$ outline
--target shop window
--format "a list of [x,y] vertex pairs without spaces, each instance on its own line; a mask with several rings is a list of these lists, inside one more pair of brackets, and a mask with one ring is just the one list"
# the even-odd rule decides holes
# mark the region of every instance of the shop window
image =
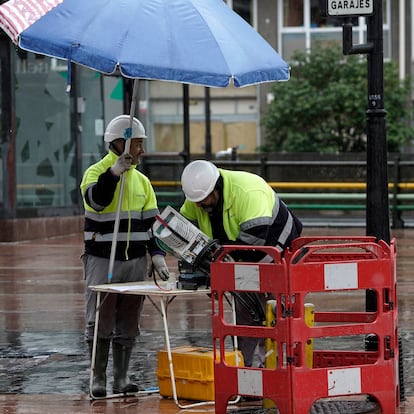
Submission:
[[283,25],[286,27],[295,27],[299,26],[299,27],[304,25],[304,0],[289,0],[291,1],[284,0],[283,5]]

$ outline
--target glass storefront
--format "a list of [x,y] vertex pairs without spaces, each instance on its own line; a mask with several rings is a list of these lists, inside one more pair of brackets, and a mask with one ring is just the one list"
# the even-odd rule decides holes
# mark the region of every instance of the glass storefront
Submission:
[[16,171],[17,193],[17,207],[48,206],[55,206],[68,204],[69,191],[74,184],[70,176],[70,162],[74,149],[74,144],[71,138],[70,117],[70,96],[65,92],[67,72],[66,66],[61,67],[57,65],[53,69],[50,58],[38,58],[33,54],[28,53],[24,58],[16,59],[15,81],[16,85],[15,95],[16,103]]
[[[88,164],[95,159],[95,154],[101,155],[103,150],[102,135],[102,107],[100,74],[84,68],[78,68],[79,88],[77,98],[71,98],[70,93],[66,92],[68,71],[66,63],[45,57],[39,57],[29,53],[16,60],[15,81],[16,120],[16,177],[17,189],[16,194],[17,208],[38,207],[59,207],[79,204],[79,174],[86,166],[77,167],[77,145],[81,146],[80,151],[86,154],[94,154],[94,157],[82,157]],[[83,139],[77,143],[77,131]]]

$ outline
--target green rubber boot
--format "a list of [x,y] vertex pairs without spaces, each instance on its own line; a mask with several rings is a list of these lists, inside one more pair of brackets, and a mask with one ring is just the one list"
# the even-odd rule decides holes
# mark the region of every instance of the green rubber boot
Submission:
[[[106,389],[106,371],[107,367],[110,344],[110,339],[100,339],[98,338],[97,342],[95,360],[93,376],[92,388],[90,390],[90,396],[98,398],[106,397],[107,394]],[[92,342],[88,342],[90,350],[90,355],[92,358],[92,348],[93,344]]]
[[113,376],[114,374],[113,393],[117,394],[138,393],[138,387],[136,384],[129,382],[127,374],[132,348],[121,345],[117,343],[112,343],[113,357]]

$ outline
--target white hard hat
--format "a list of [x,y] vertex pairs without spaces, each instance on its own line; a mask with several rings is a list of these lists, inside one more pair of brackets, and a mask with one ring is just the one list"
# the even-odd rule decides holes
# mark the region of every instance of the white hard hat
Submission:
[[211,162],[203,160],[195,160],[187,165],[184,169],[181,178],[181,183],[184,194],[189,201],[195,202],[199,202],[205,199],[214,189],[220,174],[217,167]]
[[117,139],[122,138],[128,139],[129,138],[147,138],[144,128],[142,124],[138,119],[134,117],[132,123],[132,130],[130,135],[128,129],[130,126],[130,115],[120,115],[111,120],[107,126],[105,131],[104,138],[104,142],[111,142]]

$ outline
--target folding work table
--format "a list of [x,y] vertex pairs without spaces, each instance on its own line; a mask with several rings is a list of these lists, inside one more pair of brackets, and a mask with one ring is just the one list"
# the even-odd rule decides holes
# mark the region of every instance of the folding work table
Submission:
[[[90,286],[88,287],[97,293],[96,315],[95,332],[93,341],[92,362],[90,376],[90,385],[92,385],[94,364],[96,352],[97,335],[99,322],[99,312],[102,301],[101,296],[102,293],[107,294],[111,293],[120,294],[143,295],[153,298],[158,297],[160,305],[159,309],[162,317],[164,328],[165,340],[167,351],[174,403],[180,408],[187,408],[207,403],[198,403],[185,406],[181,406],[178,401],[177,393],[176,389],[174,371],[168,328],[167,313],[167,305],[176,297],[183,297],[191,295],[205,295],[210,293],[210,289],[187,290],[174,288],[167,282],[160,282],[157,286],[154,282],[144,281],[145,282],[121,283],[106,284]],[[112,395],[105,398],[115,397]]]

